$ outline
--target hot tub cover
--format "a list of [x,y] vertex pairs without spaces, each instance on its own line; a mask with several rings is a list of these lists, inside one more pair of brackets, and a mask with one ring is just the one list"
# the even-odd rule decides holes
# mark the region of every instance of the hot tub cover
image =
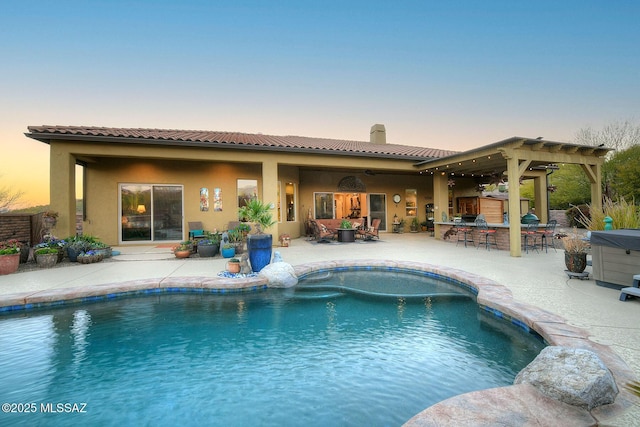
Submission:
[[591,238],[590,240],[592,245],[608,246],[611,247],[640,251],[640,229],[618,229],[620,230],[598,231],[591,232]]

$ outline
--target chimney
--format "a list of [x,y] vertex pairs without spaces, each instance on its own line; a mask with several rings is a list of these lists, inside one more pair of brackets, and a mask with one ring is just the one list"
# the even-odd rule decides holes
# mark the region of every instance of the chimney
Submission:
[[376,124],[371,127],[370,134],[370,142],[374,144],[386,144],[386,132],[384,124]]

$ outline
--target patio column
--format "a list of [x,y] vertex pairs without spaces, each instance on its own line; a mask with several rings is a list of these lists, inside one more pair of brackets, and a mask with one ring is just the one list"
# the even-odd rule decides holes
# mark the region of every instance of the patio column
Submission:
[[514,257],[521,257],[521,251],[520,196],[520,184],[519,186],[520,171],[519,162],[514,153],[503,153],[503,157],[507,159],[507,172],[509,184],[509,195],[508,199],[509,215],[510,255]]
[[449,203],[448,188],[447,184],[448,178],[446,174],[436,173],[433,176],[434,211],[434,234],[436,239],[441,239],[440,225],[436,222],[449,221],[452,219],[448,217]]
[[50,146],[50,210],[58,212],[59,216],[54,232],[57,237],[62,238],[76,235],[76,229],[75,171],[76,158],[66,150],[60,148],[60,145],[52,142]]
[[534,177],[534,191],[535,209],[535,213],[538,217],[542,223],[548,223],[549,218],[548,211],[548,195],[546,181],[546,175],[542,177]]
[[591,165],[581,164],[581,166],[588,178],[591,184],[591,207],[595,210],[602,211],[602,189],[601,184],[602,180],[601,163],[597,163],[599,164]]
[[[277,205],[278,189],[278,162],[274,159],[267,159],[262,162],[262,201],[265,203],[271,203],[274,208],[272,212],[274,220],[277,220],[277,212],[275,209]],[[276,241],[278,237],[277,235],[278,231],[278,225],[277,223],[272,227],[270,228],[268,232],[274,235],[274,241]]]

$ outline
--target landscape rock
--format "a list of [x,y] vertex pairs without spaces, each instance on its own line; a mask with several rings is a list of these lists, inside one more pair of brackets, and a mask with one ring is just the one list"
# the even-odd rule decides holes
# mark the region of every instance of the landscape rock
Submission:
[[594,352],[588,350],[555,346],[549,346],[542,350],[534,360],[517,375],[514,384],[528,383],[534,386],[544,395],[568,404],[589,410],[602,405],[613,403],[618,392],[614,378],[602,361]]
[[275,288],[288,288],[294,286],[299,282],[292,265],[284,262],[277,262],[266,265],[259,273],[259,276],[265,277],[269,282],[268,286]]

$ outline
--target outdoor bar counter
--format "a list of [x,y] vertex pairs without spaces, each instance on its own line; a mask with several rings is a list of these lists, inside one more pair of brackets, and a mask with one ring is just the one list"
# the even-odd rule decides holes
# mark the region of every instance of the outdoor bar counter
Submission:
[[[487,225],[489,229],[495,229],[496,231],[495,235],[498,247],[501,250],[509,250],[510,248],[509,224],[497,223],[488,223]],[[454,227],[454,222],[434,222],[440,226],[440,239],[456,242],[457,238],[456,234],[452,234],[451,236],[447,235],[447,232]],[[473,239],[476,247],[480,241],[480,238],[484,239],[484,236],[480,236],[480,234],[476,229],[476,223],[471,221],[464,223],[473,230]],[[540,225],[539,230],[543,229],[545,225]],[[526,224],[522,224],[522,228],[526,228]]]
[[632,286],[633,276],[640,273],[640,229],[620,229],[604,231],[593,231],[590,238],[592,250],[592,264],[593,274],[596,284],[617,289]]

